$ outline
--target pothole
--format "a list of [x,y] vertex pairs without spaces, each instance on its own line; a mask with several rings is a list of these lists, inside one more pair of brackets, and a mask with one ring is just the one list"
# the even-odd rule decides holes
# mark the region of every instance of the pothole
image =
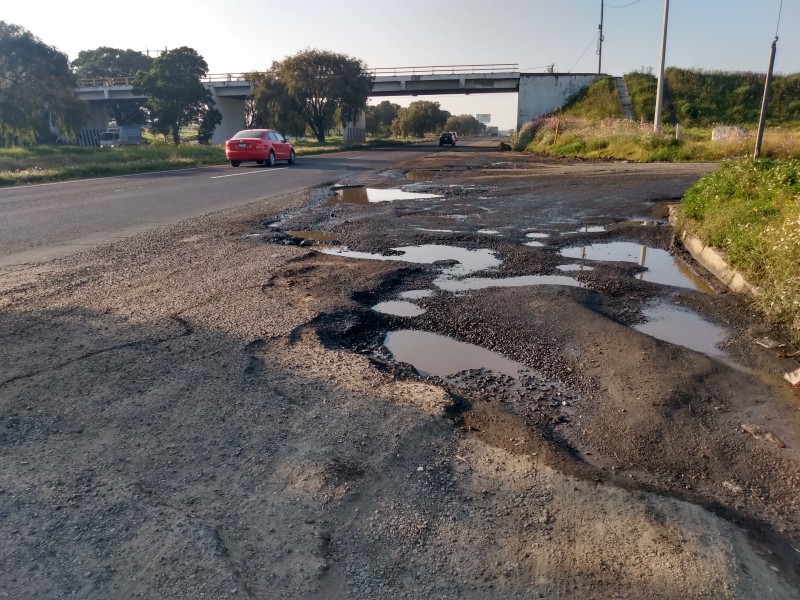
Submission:
[[574,287],[587,287],[571,277],[559,275],[530,275],[500,278],[469,277],[461,279],[455,279],[447,277],[439,277],[434,281],[434,285],[443,290],[451,292],[461,292],[500,287],[506,288],[511,287],[520,287],[546,285],[560,285]]
[[378,203],[406,200],[413,200],[443,198],[439,194],[426,193],[408,192],[398,189],[384,189],[360,187],[346,187],[336,189],[336,196],[325,202],[323,206],[331,206],[346,203],[346,204],[367,205]]
[[641,280],[663,285],[667,285],[691,289],[711,294],[713,289],[698,276],[692,272],[690,268],[664,250],[630,242],[612,242],[594,244],[587,246],[562,249],[559,254],[564,257],[584,260],[630,262],[637,263],[647,269],[635,276]]
[[374,310],[381,313],[405,317],[415,317],[424,314],[426,310],[411,302],[400,300],[402,301],[389,301],[381,302],[371,307]]
[[667,302],[660,302],[643,310],[642,314],[647,319],[645,323],[634,325],[635,330],[661,340],[685,347],[729,364],[734,364],[726,352],[718,348],[718,344],[724,341],[730,333],[725,329],[707,321],[697,314],[683,307]]
[[521,370],[528,370],[525,365],[507,358],[500,354],[472,344],[461,342],[449,337],[424,331],[400,330],[387,333],[383,343],[396,361],[410,364],[423,376],[433,375],[443,377],[474,369],[486,369],[516,378]]

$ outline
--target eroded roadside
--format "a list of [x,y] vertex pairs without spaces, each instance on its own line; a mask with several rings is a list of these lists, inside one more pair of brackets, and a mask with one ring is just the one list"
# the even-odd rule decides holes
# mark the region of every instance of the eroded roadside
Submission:
[[[3,278],[1,335],[9,358],[0,369],[1,508],[4,549],[0,587],[9,597],[408,598],[792,598],[800,596],[798,402],[778,381],[792,360],[755,346],[753,339],[781,334],[766,330],[741,300],[718,289],[706,275],[673,267],[665,208],[707,168],[702,166],[574,163],[458,149],[348,184],[440,196],[373,203],[358,191],[345,200],[328,187],[189,222]],[[710,322],[727,337],[713,357],[707,344],[692,350],[642,333],[650,312],[688,317],[690,331]],[[472,356],[470,348],[447,346],[447,340],[478,346],[476,361],[442,365],[443,359]],[[756,424],[775,437],[759,439],[741,430],[741,424]]]

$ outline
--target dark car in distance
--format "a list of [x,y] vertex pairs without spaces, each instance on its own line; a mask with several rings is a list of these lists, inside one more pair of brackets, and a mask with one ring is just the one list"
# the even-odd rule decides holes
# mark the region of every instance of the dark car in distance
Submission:
[[444,146],[446,143],[452,147],[456,147],[456,138],[452,132],[443,132],[439,138],[439,146]]
[[254,161],[260,165],[266,164],[273,166],[276,160],[285,160],[290,164],[294,164],[296,160],[295,151],[287,139],[279,132],[267,129],[252,129],[240,131],[225,143],[226,158],[233,167],[237,167],[244,161]]

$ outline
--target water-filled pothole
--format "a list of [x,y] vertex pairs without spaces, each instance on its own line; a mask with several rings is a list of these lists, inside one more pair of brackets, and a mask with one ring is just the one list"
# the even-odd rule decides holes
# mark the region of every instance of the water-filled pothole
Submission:
[[411,290],[400,293],[398,297],[411,300],[416,299],[420,299],[430,297],[434,295],[434,291],[425,289],[420,289],[416,290]]
[[484,249],[470,250],[454,246],[430,244],[426,245],[390,248],[401,254],[387,255],[364,252],[350,251],[346,247],[325,249],[319,250],[324,253],[354,258],[387,261],[397,261],[421,264],[431,264],[441,261],[453,261],[457,264],[445,268],[442,272],[448,277],[459,277],[490,268],[494,268],[500,265],[500,261],[492,250]]
[[568,272],[573,271],[590,271],[594,270],[594,267],[586,265],[578,264],[566,264],[558,266],[559,270]]
[[436,375],[442,377],[473,369],[487,369],[513,377],[517,377],[519,371],[528,368],[524,365],[491,351],[472,344],[461,342],[449,337],[423,331],[401,330],[387,333],[383,344],[397,361],[410,364],[422,375]]
[[658,339],[688,348],[730,364],[731,360],[725,352],[716,346],[728,337],[728,331],[705,320],[697,314],[685,308],[666,302],[662,302],[643,310],[643,314],[647,319],[646,323],[635,325],[634,329]]
[[344,203],[362,205],[367,205],[376,203],[409,200],[429,199],[442,198],[439,194],[406,192],[399,189],[383,189],[359,187],[347,187],[336,190],[336,197],[332,198],[323,204],[323,206],[331,206]]
[[636,276],[641,280],[661,284],[697,290],[706,293],[714,293],[709,285],[696,275],[683,263],[664,250],[630,242],[613,242],[596,244],[582,247],[566,248],[560,251],[560,255],[565,257],[598,261],[611,261],[634,262],[648,269]]
[[385,314],[407,317],[415,317],[424,314],[426,310],[411,302],[405,301],[385,301],[372,306],[372,310]]
[[563,235],[583,233],[599,233],[607,231],[606,226],[583,226],[576,230],[572,231],[562,232]]
[[436,279],[433,284],[443,290],[453,292],[460,292],[499,287],[521,287],[543,285],[561,285],[573,287],[586,287],[572,277],[557,275],[530,275],[502,278],[471,277],[460,279],[455,279],[443,276]]

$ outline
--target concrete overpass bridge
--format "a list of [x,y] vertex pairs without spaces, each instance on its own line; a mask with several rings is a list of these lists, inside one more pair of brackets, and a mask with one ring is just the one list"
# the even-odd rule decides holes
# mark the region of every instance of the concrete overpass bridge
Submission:
[[[575,94],[597,79],[600,75],[581,73],[521,73],[517,64],[493,64],[489,65],[465,65],[381,68],[371,70],[374,79],[371,97],[425,96],[455,94],[517,93],[518,97],[517,127],[542,114],[550,113]],[[244,73],[209,75],[202,83],[210,91],[222,116],[222,122],[215,130],[211,143],[220,144],[244,127],[244,104],[252,89],[252,83],[246,79]],[[88,128],[105,129],[107,117],[106,103],[145,98],[134,94],[131,78],[94,78],[80,81],[76,90],[78,97],[88,102],[91,110]],[[363,136],[364,125],[363,116],[361,122],[352,125],[346,132],[352,140]]]

